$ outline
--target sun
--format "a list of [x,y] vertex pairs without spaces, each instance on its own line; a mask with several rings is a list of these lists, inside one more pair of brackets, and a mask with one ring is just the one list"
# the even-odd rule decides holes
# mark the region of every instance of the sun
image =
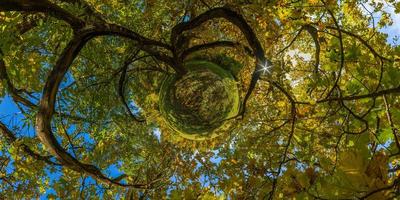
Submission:
[[266,60],[265,62],[258,64],[260,68],[259,72],[260,71],[261,71],[263,75],[268,74],[271,72],[272,65],[268,62]]

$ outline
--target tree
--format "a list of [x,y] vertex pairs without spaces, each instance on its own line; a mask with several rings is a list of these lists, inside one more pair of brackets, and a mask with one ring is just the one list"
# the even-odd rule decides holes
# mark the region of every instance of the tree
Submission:
[[379,30],[393,25],[392,16],[400,11],[400,3],[393,1],[317,1],[313,0],[293,1],[216,1],[210,0],[174,1],[130,0],[105,2],[92,0],[1,0],[0,5],[0,97],[12,99],[21,114],[16,124],[4,119],[0,122],[1,148],[0,190],[3,198],[26,198],[45,197],[50,198],[203,199],[276,199],[280,198],[317,199],[390,199],[400,195],[400,146],[398,129],[400,118],[398,96],[400,92],[399,77],[400,46],[387,42],[388,35]]

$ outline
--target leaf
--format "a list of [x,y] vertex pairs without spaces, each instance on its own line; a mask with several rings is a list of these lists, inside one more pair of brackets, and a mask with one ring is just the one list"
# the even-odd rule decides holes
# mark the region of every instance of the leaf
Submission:
[[383,128],[379,133],[378,138],[381,143],[384,144],[388,141],[393,141],[394,137],[393,132],[392,134],[392,130],[389,126],[388,128]]
[[395,8],[395,13],[400,13],[400,2],[398,2],[394,4]]

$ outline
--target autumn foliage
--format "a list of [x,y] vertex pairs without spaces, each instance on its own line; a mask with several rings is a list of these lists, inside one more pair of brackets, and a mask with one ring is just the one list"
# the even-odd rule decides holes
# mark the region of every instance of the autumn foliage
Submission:
[[400,197],[400,82],[400,50],[398,33],[386,34],[384,30],[394,27],[393,19],[400,16],[400,3],[392,0],[348,1],[318,0],[281,1],[209,0],[190,0],[186,1],[156,0],[0,0],[0,102],[11,102],[15,107],[15,114],[6,113],[0,103],[0,199],[44,198],[55,199],[243,199],[394,199]]

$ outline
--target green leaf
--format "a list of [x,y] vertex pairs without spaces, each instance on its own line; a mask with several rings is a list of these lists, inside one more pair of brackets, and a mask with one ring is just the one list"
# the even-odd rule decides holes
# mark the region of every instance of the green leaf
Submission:
[[394,138],[394,136],[391,128],[389,127],[387,128],[383,128],[379,133],[378,137],[379,141],[383,144],[390,140],[393,140]]

